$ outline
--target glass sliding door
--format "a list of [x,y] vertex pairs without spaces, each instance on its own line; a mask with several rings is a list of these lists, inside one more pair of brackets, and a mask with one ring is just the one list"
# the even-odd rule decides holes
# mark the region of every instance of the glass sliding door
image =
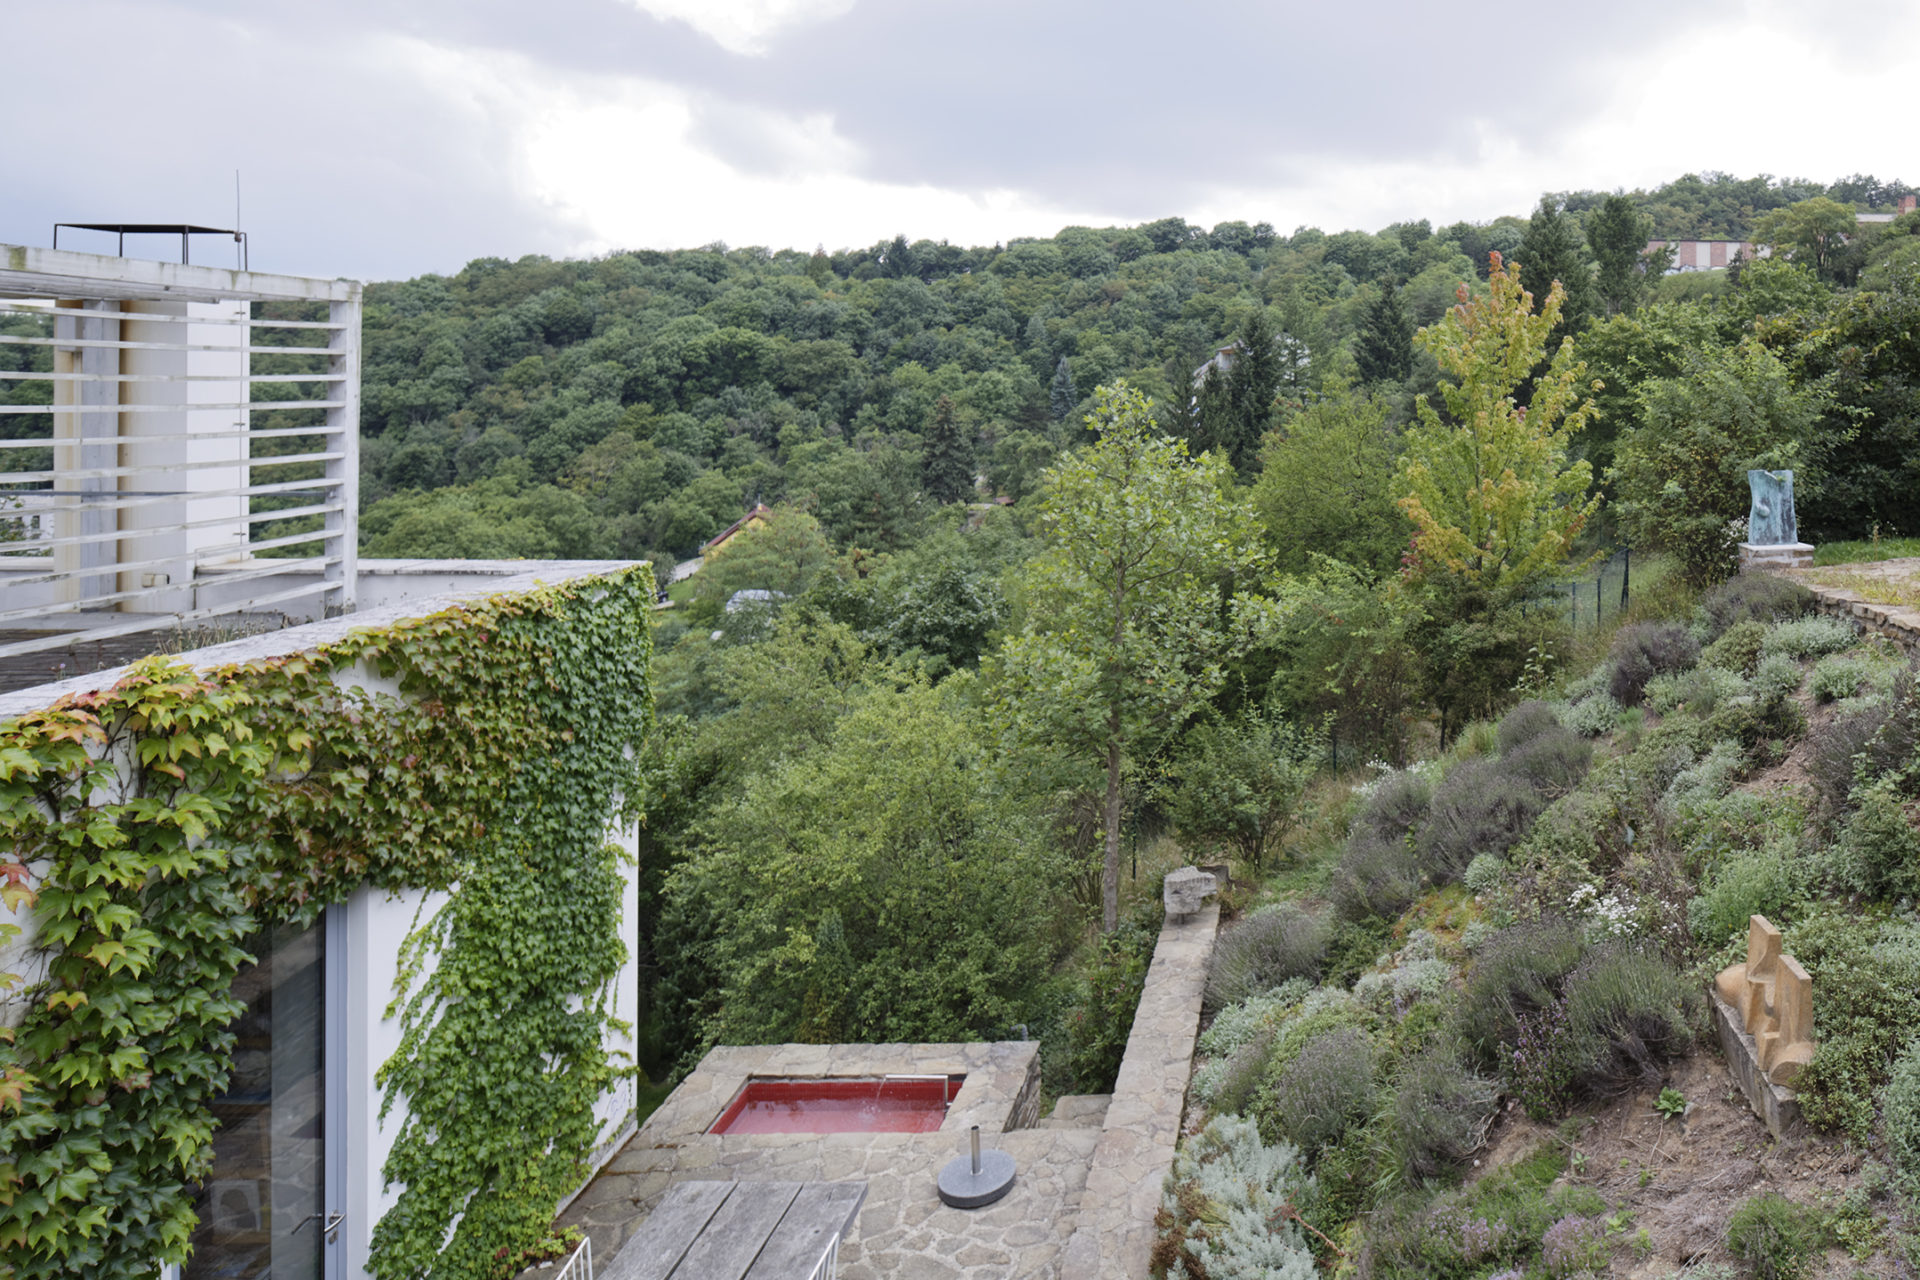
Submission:
[[230,1088],[211,1106],[216,1122],[213,1169],[196,1191],[197,1227],[182,1280],[328,1280],[327,1135],[327,926],[302,929],[283,926],[256,936],[243,945],[259,959],[236,975],[233,991],[246,1008],[233,1027],[237,1037]]

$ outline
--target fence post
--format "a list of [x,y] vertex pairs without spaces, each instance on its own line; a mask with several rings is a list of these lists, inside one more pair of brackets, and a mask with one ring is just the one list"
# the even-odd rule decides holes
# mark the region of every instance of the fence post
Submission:
[[1627,608],[1629,600],[1630,572],[1631,568],[1631,548],[1623,548],[1623,577],[1620,602],[1623,611]]

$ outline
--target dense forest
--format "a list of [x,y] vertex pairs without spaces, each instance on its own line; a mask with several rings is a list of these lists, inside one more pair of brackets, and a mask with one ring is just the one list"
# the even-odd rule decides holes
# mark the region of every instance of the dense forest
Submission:
[[[931,431],[999,494],[1021,499],[1078,428],[1094,387],[1122,378],[1158,402],[1175,432],[1229,447],[1243,476],[1252,477],[1262,436],[1322,401],[1331,381],[1341,404],[1376,396],[1389,433],[1410,418],[1412,395],[1433,390],[1434,368],[1409,339],[1448,309],[1462,280],[1483,287],[1491,251],[1516,260],[1536,297],[1557,277],[1570,290],[1562,323],[1605,388],[1593,423],[1574,444],[1605,483],[1614,440],[1644,417],[1643,390],[1710,360],[1716,376],[1783,379],[1821,419],[1825,453],[1800,460],[1807,497],[1828,477],[1825,500],[1807,504],[1815,537],[1862,537],[1916,518],[1896,497],[1901,465],[1916,466],[1905,370],[1877,339],[1905,323],[1898,292],[1852,293],[1886,284],[1916,257],[1914,220],[1855,227],[1849,208],[1886,208],[1912,188],[1858,177],[1827,185],[1708,175],[1621,197],[1583,191],[1546,197],[1531,216],[1433,228],[1421,220],[1366,233],[1227,222],[1205,231],[1175,217],[1131,228],[1069,228],[1050,239],[971,249],[904,238],[842,253],[751,248],[614,254],[594,261],[478,260],[456,275],[373,285],[367,290],[363,426],[364,543],[367,554],[686,557],[756,500],[807,507],[836,546],[889,552],[914,542],[934,507],[961,494],[926,483]],[[1780,248],[1768,272],[1648,277],[1640,260],[1649,238],[1762,236]],[[1185,415],[1194,370],[1257,322],[1268,340],[1223,414]]]

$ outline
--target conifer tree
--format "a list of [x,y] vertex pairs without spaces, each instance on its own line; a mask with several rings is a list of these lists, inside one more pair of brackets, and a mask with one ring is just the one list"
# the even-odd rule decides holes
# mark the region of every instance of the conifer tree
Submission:
[[1564,301],[1554,338],[1579,330],[1594,311],[1591,266],[1582,235],[1574,219],[1564,212],[1561,202],[1543,194],[1516,253],[1522,287],[1538,301],[1548,297],[1556,281],[1563,287]]
[[1362,380],[1367,383],[1403,381],[1410,373],[1413,330],[1391,281],[1387,281],[1379,295],[1365,313],[1354,352]]
[[944,504],[965,500],[974,494],[974,453],[967,434],[956,419],[955,408],[950,398],[944,395],[937,402],[924,436],[923,485],[925,492],[936,502]]
[[1228,369],[1222,374],[1218,365],[1210,366],[1199,390],[1193,442],[1197,449],[1213,449],[1223,454],[1243,474],[1254,467],[1262,438],[1274,423],[1274,402],[1289,369],[1278,338],[1262,309],[1250,316],[1236,339]]
[[1624,195],[1610,195],[1589,216],[1587,226],[1588,240],[1597,265],[1595,284],[1600,305],[1607,316],[1635,310],[1646,290],[1646,272],[1642,260],[1652,228],[1652,219],[1643,213]]
[[1058,359],[1050,393],[1050,410],[1053,421],[1063,421],[1072,413],[1079,403],[1079,398],[1067,359],[1064,355]]

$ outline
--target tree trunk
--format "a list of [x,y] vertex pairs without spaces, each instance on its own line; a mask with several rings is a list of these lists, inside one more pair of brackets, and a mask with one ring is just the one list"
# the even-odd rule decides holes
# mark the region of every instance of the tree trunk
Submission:
[[1110,933],[1118,927],[1118,899],[1120,864],[1120,826],[1122,795],[1122,746],[1119,731],[1119,719],[1116,714],[1112,719],[1106,763],[1107,783],[1103,814],[1105,831],[1102,885],[1103,930]]

